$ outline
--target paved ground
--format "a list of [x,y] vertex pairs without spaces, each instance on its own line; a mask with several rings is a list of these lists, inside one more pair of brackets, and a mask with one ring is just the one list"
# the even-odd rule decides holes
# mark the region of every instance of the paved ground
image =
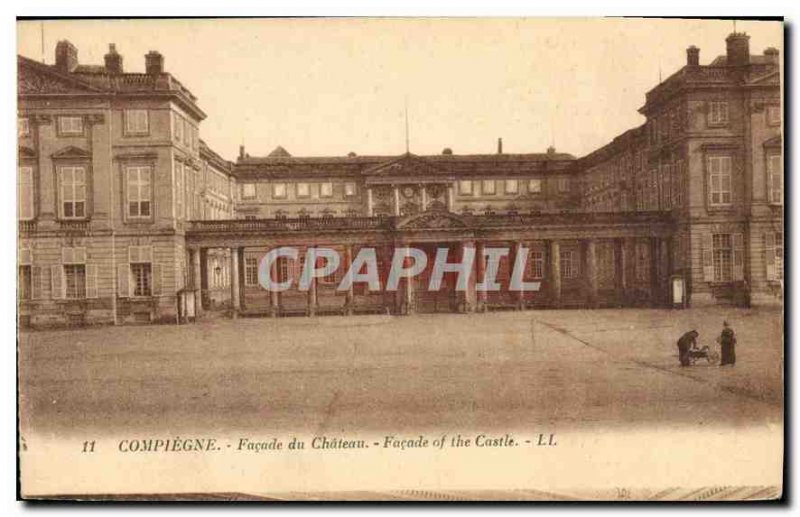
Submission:
[[[254,431],[326,432],[379,431],[554,429],[670,426],[758,425],[782,421],[782,313],[717,308],[685,311],[647,310],[537,311],[466,315],[379,316],[217,320],[182,326],[148,326],[29,332],[20,336],[20,393],[23,431],[57,435],[157,431],[164,433]],[[684,331],[697,328],[702,343],[712,343],[726,317],[740,338],[735,368],[699,365],[688,369],[677,366],[675,341]]]

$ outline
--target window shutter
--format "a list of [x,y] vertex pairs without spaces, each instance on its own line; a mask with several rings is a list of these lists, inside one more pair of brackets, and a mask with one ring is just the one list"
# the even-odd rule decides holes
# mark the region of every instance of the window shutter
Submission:
[[35,300],[37,299],[41,299],[44,288],[43,282],[44,276],[43,271],[41,266],[31,266],[31,298]]
[[713,239],[712,234],[702,234],[702,255],[703,275],[704,281],[710,282],[714,280],[713,251]]
[[768,281],[772,281],[777,280],[775,240],[775,234],[771,232],[764,234],[766,261],[766,276]]
[[98,274],[98,266],[95,264],[87,264],[86,267],[86,298],[97,298],[98,296],[97,278]]
[[51,281],[52,299],[63,299],[65,296],[65,290],[63,270],[63,266],[59,265],[53,265],[51,268]]
[[117,293],[119,298],[126,298],[130,297],[130,266],[126,263],[118,264],[117,269],[117,287],[118,285]]
[[733,233],[733,281],[740,281],[744,280],[744,237],[743,233]]
[[163,284],[162,273],[163,275],[163,269],[160,264],[152,264],[151,269],[152,276],[151,280],[152,282],[152,286],[151,290],[153,296],[158,296],[162,294]]

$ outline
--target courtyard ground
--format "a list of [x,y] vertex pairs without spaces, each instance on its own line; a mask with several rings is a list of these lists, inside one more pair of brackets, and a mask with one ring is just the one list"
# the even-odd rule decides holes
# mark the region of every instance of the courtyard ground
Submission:
[[[782,423],[783,385],[783,319],[780,311],[713,308],[681,311],[651,310],[531,311],[465,315],[366,316],[269,319],[210,319],[183,326],[136,326],[24,332],[19,335],[20,424],[23,436],[31,432],[54,436],[142,432],[185,433],[266,430],[317,433],[351,431],[504,430],[514,428],[556,429],[748,426]],[[737,362],[734,368],[704,365],[680,368],[675,342],[685,330],[698,329],[701,344],[712,344],[726,318],[738,335]]]

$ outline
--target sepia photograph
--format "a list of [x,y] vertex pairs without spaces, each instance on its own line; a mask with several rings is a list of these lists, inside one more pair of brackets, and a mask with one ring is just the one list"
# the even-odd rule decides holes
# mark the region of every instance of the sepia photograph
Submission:
[[256,501],[758,501],[781,499],[784,491],[784,23],[782,19],[610,18],[350,18],[17,19],[17,382],[19,493],[21,499]]

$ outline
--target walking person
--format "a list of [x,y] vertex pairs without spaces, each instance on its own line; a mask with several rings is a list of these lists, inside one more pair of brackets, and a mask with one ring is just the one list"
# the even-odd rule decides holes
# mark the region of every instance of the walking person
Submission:
[[695,329],[682,335],[682,337],[678,340],[677,344],[679,355],[679,359],[681,366],[690,366],[690,359],[689,355],[690,350],[696,347],[696,341],[699,334]]
[[731,366],[735,365],[736,360],[735,347],[737,340],[734,332],[727,321],[723,321],[723,329],[717,340],[721,348],[721,359],[720,366],[731,365]]

